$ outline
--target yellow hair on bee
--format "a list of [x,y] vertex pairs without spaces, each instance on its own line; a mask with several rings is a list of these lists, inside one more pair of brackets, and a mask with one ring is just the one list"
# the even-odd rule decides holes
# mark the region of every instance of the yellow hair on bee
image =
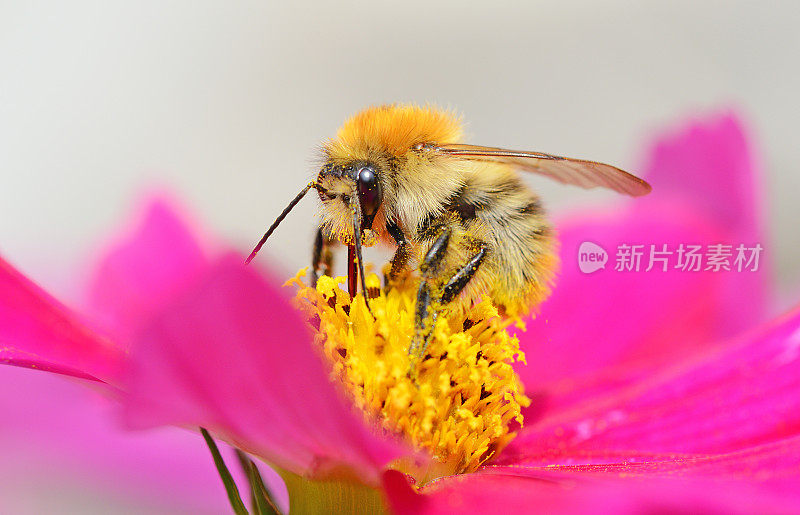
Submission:
[[[539,197],[524,185],[512,163],[476,160],[427,150],[417,144],[445,145],[462,142],[461,120],[456,114],[430,106],[393,104],[366,108],[346,121],[333,139],[324,144],[324,167],[317,180],[326,193],[322,196],[321,225],[324,236],[350,244],[354,237],[353,214],[347,200],[356,192],[357,182],[350,174],[359,166],[370,165],[380,177],[383,200],[371,223],[369,238],[392,246],[398,243],[388,229],[390,221],[406,240],[403,267],[417,269],[435,239],[446,230],[451,233],[447,255],[438,266],[436,287],[442,287],[484,248],[485,257],[459,295],[459,305],[467,308],[480,302],[487,293],[506,314],[517,315],[527,313],[549,295],[556,264],[554,236]],[[364,246],[373,242],[364,240]]]
[[365,158],[374,150],[387,151],[395,157],[403,155],[416,143],[453,143],[460,142],[463,136],[460,119],[456,114],[430,106],[423,107],[412,104],[394,104],[370,107],[358,113],[346,121],[337,132],[336,138],[325,145],[325,150],[330,158],[352,159],[355,154]]

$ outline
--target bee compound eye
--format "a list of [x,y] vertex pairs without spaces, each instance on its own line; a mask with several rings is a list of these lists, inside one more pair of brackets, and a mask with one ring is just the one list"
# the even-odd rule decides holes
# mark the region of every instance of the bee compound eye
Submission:
[[359,170],[358,179],[358,188],[359,198],[364,215],[373,215],[378,209],[382,200],[382,194],[377,174],[375,170],[372,166],[364,166]]
[[358,179],[360,185],[369,186],[367,187],[374,185],[377,179],[375,172],[373,168],[368,166],[365,166],[359,170],[359,174]]

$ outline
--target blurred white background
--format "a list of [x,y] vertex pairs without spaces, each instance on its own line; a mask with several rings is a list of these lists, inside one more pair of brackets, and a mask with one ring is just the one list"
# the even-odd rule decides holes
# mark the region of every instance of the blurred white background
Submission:
[[[800,233],[796,228],[799,150],[796,140],[800,86],[798,8],[794,2],[707,1],[445,2],[306,4],[302,3],[177,1],[165,2],[38,2],[29,0],[0,3],[0,252],[51,288],[82,264],[91,246],[125,216],[138,194],[156,184],[177,191],[201,219],[246,251],[314,171],[315,148],[348,116],[368,104],[396,101],[434,102],[463,112],[472,142],[534,149],[601,160],[636,169],[647,134],[688,114],[738,106],[756,131],[768,173],[768,205],[773,242],[768,248],[782,278],[791,282],[799,277]],[[268,251],[287,272],[307,263],[316,201],[308,198],[276,233]],[[555,209],[607,197],[534,180]]]

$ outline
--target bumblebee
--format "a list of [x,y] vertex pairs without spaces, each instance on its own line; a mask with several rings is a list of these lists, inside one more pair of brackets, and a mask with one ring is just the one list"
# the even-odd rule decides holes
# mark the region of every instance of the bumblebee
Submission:
[[539,196],[524,184],[517,171],[536,172],[560,182],[588,188],[603,187],[636,197],[650,192],[650,184],[616,167],[605,164],[536,152],[463,144],[460,120],[455,114],[435,108],[410,105],[390,105],[368,108],[346,121],[333,139],[323,143],[322,166],[315,180],[307,184],[276,219],[246,261],[250,262],[273,231],[308,191],[315,188],[322,203],[321,221],[312,252],[312,279],[331,271],[331,246],[338,240],[348,245],[348,282],[353,293],[358,275],[366,295],[362,248],[379,241],[397,247],[390,264],[389,283],[413,269],[418,269],[421,278],[415,313],[415,334],[408,352],[421,357],[437,316],[443,309],[469,306],[487,294],[508,316],[528,313],[549,295],[557,263],[555,238]]

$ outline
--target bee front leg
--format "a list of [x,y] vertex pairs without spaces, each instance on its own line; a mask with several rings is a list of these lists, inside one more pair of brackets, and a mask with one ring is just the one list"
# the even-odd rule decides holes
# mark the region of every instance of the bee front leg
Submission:
[[385,278],[387,288],[393,280],[394,281],[407,269],[407,265],[411,255],[412,248],[401,228],[393,221],[387,222],[387,231],[397,244],[398,247],[390,262],[390,271],[388,277]]
[[311,279],[312,287],[315,287],[321,271],[323,275],[331,275],[333,267],[332,241],[324,236],[320,227],[315,238],[312,251],[312,268]]

